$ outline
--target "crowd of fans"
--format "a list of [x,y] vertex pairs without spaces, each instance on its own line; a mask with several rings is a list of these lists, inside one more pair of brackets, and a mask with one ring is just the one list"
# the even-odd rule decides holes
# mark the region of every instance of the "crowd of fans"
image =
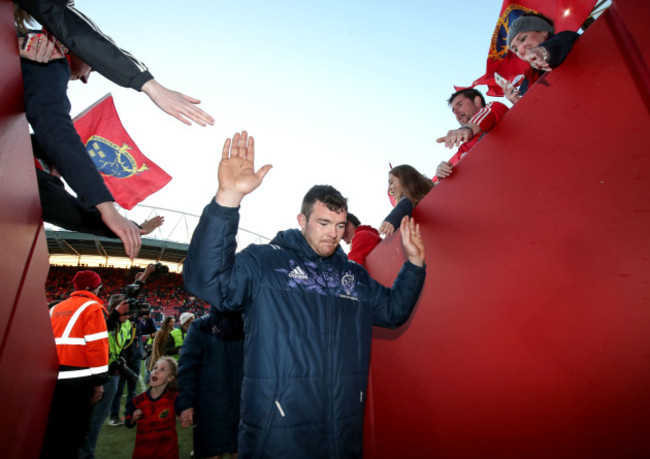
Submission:
[[[141,295],[144,300],[151,305],[153,315],[159,323],[163,316],[173,315],[177,321],[182,313],[189,312],[199,317],[206,313],[209,307],[206,303],[192,296],[184,289],[182,275],[170,272],[157,274],[148,281]],[[72,279],[75,273],[84,267],[78,266],[51,266],[46,283],[46,296],[48,302],[62,300],[68,297],[73,290]],[[97,267],[92,269],[100,275],[103,281],[104,285],[100,298],[105,300],[113,294],[122,293],[123,288],[131,283],[138,269]]]

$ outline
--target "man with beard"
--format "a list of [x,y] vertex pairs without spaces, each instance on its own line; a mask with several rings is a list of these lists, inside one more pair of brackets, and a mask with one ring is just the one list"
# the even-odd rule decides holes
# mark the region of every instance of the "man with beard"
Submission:
[[453,167],[467,154],[486,132],[493,128],[503,117],[508,110],[507,106],[499,102],[491,102],[486,104],[483,96],[477,89],[468,88],[453,93],[448,102],[457,120],[461,125],[460,129],[450,130],[446,136],[437,139],[437,143],[444,143],[447,148],[452,148],[460,146],[456,154],[447,162],[441,162],[436,171],[436,181],[451,175]]
[[300,228],[281,232],[267,245],[252,245],[235,255],[238,209],[243,197],[258,188],[271,165],[254,172],[254,142],[245,131],[225,143],[218,172],[219,184],[215,199],[205,208],[192,239],[185,263],[184,276],[187,289],[222,311],[241,310],[244,316],[245,350],[238,452],[241,457],[362,457],[364,410],[372,329],[373,325],[396,328],[407,320],[418,299],[425,277],[425,251],[419,228],[412,219],[405,217],[401,223],[401,236],[407,260],[390,289],[373,280],[362,266],[349,261],[339,245],[347,223],[347,201],[333,186],[315,185],[304,197],[298,220]]

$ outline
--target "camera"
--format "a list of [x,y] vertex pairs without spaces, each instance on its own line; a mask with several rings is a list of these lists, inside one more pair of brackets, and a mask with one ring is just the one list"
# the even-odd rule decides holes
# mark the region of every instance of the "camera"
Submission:
[[129,310],[132,316],[136,316],[140,314],[142,310],[149,307],[149,306],[145,299],[138,297],[142,291],[143,287],[143,282],[136,281],[135,283],[124,286],[123,292],[125,299],[129,305]]
[[127,366],[126,361],[124,357],[120,356],[110,364],[109,371],[111,373],[117,372],[121,377],[123,377],[132,383],[138,380],[138,375],[132,370]]
[[[144,282],[137,277],[134,283],[125,286],[122,291],[126,300],[129,305],[129,310],[133,318],[139,317],[146,314],[144,311],[148,311],[150,309],[150,305],[146,301],[146,299],[140,296],[143,290]],[[159,262],[148,266],[154,270],[149,272],[157,274],[165,274],[169,273],[169,268],[161,263]]]

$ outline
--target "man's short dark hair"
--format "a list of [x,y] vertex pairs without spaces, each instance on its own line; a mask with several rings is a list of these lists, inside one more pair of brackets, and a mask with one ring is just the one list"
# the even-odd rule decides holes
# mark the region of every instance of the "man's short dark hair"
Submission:
[[473,88],[467,88],[455,92],[451,96],[448,101],[448,105],[452,105],[454,99],[460,95],[462,95],[473,101],[476,96],[480,97],[482,105],[483,106],[487,105],[486,104],[484,97],[481,92]]
[[326,205],[328,209],[334,212],[347,211],[347,199],[342,196],[340,192],[330,185],[315,185],[304,196],[301,208],[301,212],[309,221],[309,217],[312,212],[314,204],[319,201]]
[[347,217],[347,221],[351,223],[356,227],[359,227],[361,224],[360,220],[353,214],[348,212]]

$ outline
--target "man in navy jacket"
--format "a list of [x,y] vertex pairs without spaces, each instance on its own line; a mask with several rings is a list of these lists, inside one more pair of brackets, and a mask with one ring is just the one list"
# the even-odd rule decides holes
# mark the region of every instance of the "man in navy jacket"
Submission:
[[250,246],[235,256],[238,208],[243,197],[257,188],[271,167],[267,165],[254,172],[254,139],[244,131],[225,142],[218,173],[219,186],[215,199],[205,209],[193,236],[185,264],[184,276],[187,289],[222,311],[241,310],[244,315],[245,350],[239,440],[239,457],[304,457],[315,458],[362,457],[363,417],[367,382],[372,326],[398,327],[407,320],[418,299],[425,277],[425,250],[418,226],[407,216],[401,223],[402,242],[408,258],[390,289],[372,279],[363,267],[349,260],[339,245],[347,222],[347,200],[331,186],[317,185],[306,194],[298,220],[301,230],[282,231],[267,245]]

